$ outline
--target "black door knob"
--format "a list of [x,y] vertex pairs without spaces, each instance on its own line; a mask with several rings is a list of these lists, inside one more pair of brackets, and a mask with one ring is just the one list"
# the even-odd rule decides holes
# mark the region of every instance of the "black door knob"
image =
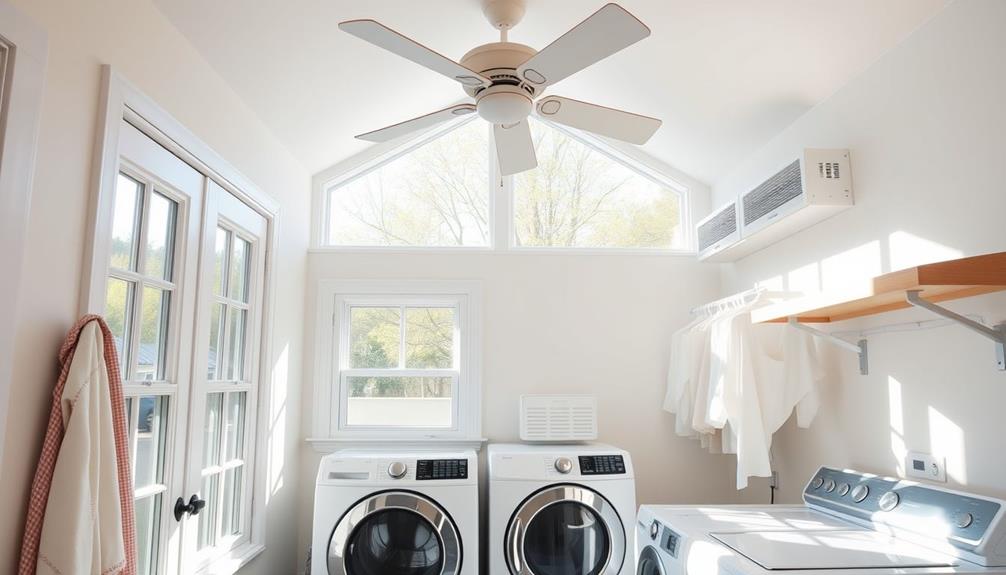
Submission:
[[194,515],[198,515],[205,506],[207,501],[201,499],[194,493],[187,504],[181,496],[176,501],[174,507],[174,518],[179,522],[184,514]]

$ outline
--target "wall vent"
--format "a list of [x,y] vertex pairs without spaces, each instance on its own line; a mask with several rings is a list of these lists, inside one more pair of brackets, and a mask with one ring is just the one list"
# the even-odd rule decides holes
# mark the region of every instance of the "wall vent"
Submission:
[[740,238],[736,203],[731,203],[718,210],[708,217],[699,222],[696,227],[698,251],[700,259],[705,260],[710,259],[718,253],[736,243]]
[[573,442],[592,441],[597,439],[597,409],[595,397],[582,395],[523,395],[520,401],[520,436],[523,441],[542,442]]

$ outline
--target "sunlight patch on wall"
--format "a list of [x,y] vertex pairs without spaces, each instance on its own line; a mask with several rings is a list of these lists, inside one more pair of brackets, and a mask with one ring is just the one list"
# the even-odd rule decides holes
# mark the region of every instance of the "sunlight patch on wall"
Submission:
[[897,231],[889,235],[889,255],[891,270],[899,270],[923,264],[960,258],[964,255],[961,251],[914,235],[903,231]]
[[268,422],[267,442],[269,446],[267,470],[268,482],[267,500],[283,487],[283,471],[285,467],[285,456],[286,422],[288,403],[287,397],[289,368],[289,346],[286,345],[275,361],[272,371],[272,395],[269,402],[270,410]]
[[822,287],[821,282],[821,266],[817,261],[790,271],[787,277],[788,281],[787,289],[791,291],[806,293],[813,293],[821,291]]
[[883,274],[880,242],[876,240],[821,260],[821,289],[828,292],[859,291],[871,289],[873,277]]
[[965,440],[962,428],[930,405],[928,411],[930,438],[930,446],[932,453],[937,459],[944,458],[947,476],[961,484],[967,484]]
[[902,383],[890,375],[888,381],[889,414],[891,445],[891,452],[894,458],[898,475],[904,477],[905,473],[904,463],[908,451],[904,438],[905,434],[904,425],[904,411],[902,393]]

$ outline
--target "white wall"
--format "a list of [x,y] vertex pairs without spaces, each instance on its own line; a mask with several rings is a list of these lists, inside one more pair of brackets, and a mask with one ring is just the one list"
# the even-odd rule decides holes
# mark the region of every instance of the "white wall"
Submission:
[[15,4],[49,33],[49,57],[32,202],[16,332],[14,373],[0,485],[9,505],[0,518],[0,572],[15,572],[30,485],[49,412],[51,391],[58,374],[56,356],[65,333],[78,316],[94,140],[99,99],[100,64],[110,64],[282,204],[278,266],[278,284],[273,377],[280,409],[270,421],[270,478],[266,542],[267,550],[242,573],[278,574],[295,572],[295,522],[299,443],[300,370],[303,311],[300,304],[304,287],[310,176],[162,15],[147,0],[122,0],[65,2],[57,0],[17,0]]
[[[716,267],[699,265],[691,257],[495,254],[465,255],[355,254],[314,253],[310,256],[307,297],[309,309],[314,307],[318,279],[474,279],[483,281],[483,390],[483,435],[493,441],[519,440],[518,399],[524,393],[592,393],[598,397],[600,440],[629,449],[636,465],[639,502],[727,502],[733,500],[734,464],[730,456],[708,455],[693,441],[674,436],[672,415],[662,411],[670,334],[689,320],[689,308],[716,297],[720,285]],[[305,550],[309,542],[314,475],[320,455],[305,445],[302,462],[301,545]],[[303,412],[309,414],[312,398],[305,387]],[[309,311],[305,333],[312,334],[315,319]],[[304,435],[311,433],[305,421]],[[309,354],[305,366],[313,365]]]
[[[857,207],[726,268],[723,289],[739,291],[759,281],[794,290],[839,290],[882,273],[926,262],[1006,250],[1006,106],[1006,78],[1002,73],[1006,51],[1006,2],[995,0],[958,0],[824,103],[813,109],[714,187],[715,205],[728,200],[805,147],[850,147]],[[791,422],[778,436],[775,452],[785,498],[793,501],[816,465],[831,464],[890,474],[901,474],[903,450],[933,451],[946,455],[951,485],[1006,497],[1006,469],[1001,452],[1006,429],[1001,410],[1006,403],[1006,374],[995,369],[992,343],[962,328],[953,326],[927,331],[870,336],[870,376],[859,376],[852,355],[828,350],[832,367],[821,417],[809,431],[795,429]],[[992,295],[949,303],[954,310],[982,314],[989,323],[1006,320],[1006,296]],[[837,325],[832,328],[843,330],[931,318],[925,312],[910,310]]]

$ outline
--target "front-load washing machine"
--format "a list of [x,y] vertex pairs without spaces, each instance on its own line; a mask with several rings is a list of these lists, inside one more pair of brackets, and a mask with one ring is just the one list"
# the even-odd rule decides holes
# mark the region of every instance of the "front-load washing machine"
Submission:
[[635,512],[635,487],[632,465],[628,452],[606,445],[549,445],[493,444],[488,447],[489,483],[489,575],[613,575],[634,573],[633,548]]
[[316,486],[312,543],[311,575],[476,575],[479,570],[479,545],[477,456],[473,451],[447,452],[391,452],[345,450],[323,457],[319,467]]

